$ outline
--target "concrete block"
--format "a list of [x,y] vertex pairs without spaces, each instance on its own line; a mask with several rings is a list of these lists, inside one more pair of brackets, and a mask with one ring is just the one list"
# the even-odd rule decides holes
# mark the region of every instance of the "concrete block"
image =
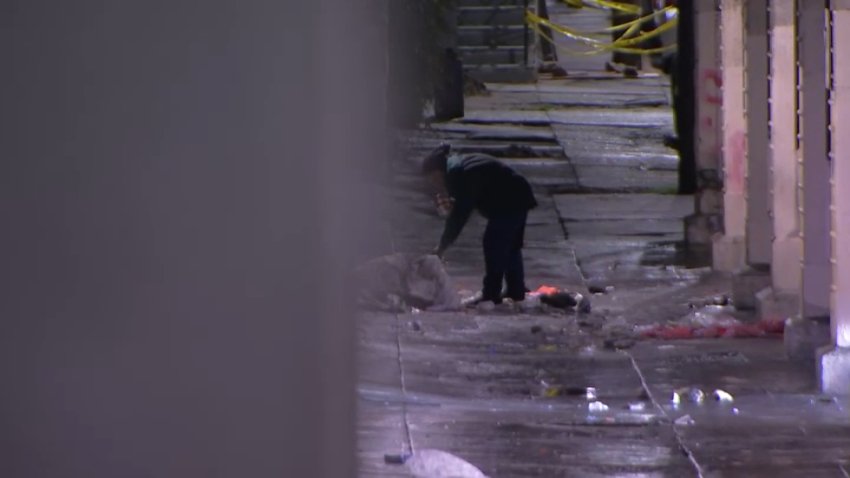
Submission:
[[800,312],[800,301],[798,296],[778,293],[771,287],[764,289],[756,294],[756,314],[759,319],[764,320],[785,320],[789,318],[798,316]]
[[723,196],[721,191],[707,189],[701,191],[696,195],[697,201],[697,211],[704,214],[723,214]]
[[773,245],[773,259],[771,265],[773,276],[773,286],[783,294],[799,294],[802,286],[802,269],[801,265],[802,253],[802,240],[799,236],[786,238],[782,240],[774,240]]
[[722,216],[718,214],[694,214],[685,218],[685,233],[687,244],[696,244],[700,245],[711,246],[713,237],[722,229]]
[[830,344],[831,340],[830,320],[828,316],[822,317],[805,317],[797,316],[786,320],[784,335],[784,343],[787,356],[792,360],[799,361],[812,361],[816,359],[818,350]]
[[818,380],[822,392],[828,394],[844,396],[850,395],[850,348],[827,346],[818,350],[816,363]]
[[733,275],[732,282],[732,288],[733,302],[736,308],[742,310],[752,310],[756,309],[756,294],[771,285],[771,277],[769,269],[748,267],[742,271]]
[[746,264],[746,245],[744,237],[729,237],[721,235],[715,235],[712,242],[712,260],[714,269],[721,272],[737,272],[743,269]]

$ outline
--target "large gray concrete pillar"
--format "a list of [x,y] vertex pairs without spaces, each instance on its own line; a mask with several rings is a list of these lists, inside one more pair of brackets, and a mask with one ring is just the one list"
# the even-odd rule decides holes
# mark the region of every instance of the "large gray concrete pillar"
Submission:
[[742,0],[722,0],[720,29],[721,35],[721,61],[722,105],[721,116],[722,138],[722,163],[721,167],[723,182],[723,234],[713,237],[713,267],[717,270],[727,272],[736,272],[744,268],[746,255],[746,244],[745,240],[747,213],[745,190],[747,171],[747,123],[745,105],[744,47],[744,4]]
[[711,248],[714,236],[723,231],[721,166],[722,160],[721,112],[723,79],[720,62],[719,0],[693,2],[696,62],[695,69],[695,157],[697,180],[697,190],[695,194],[695,214],[686,219],[686,236],[689,244]]
[[771,190],[771,211],[773,219],[773,239],[771,251],[771,287],[758,294],[757,309],[762,318],[785,319],[798,315],[801,286],[802,240],[800,236],[800,215],[798,197],[799,166],[797,149],[797,112],[796,11],[795,0],[771,0],[770,9],[771,54],[770,77],[770,153],[769,182]]
[[153,0],[135,2],[6,0],[0,3],[0,211],[2,263],[0,267],[0,382],[2,389],[0,476],[17,478],[148,477],[354,477],[354,319],[346,297],[355,247],[369,242],[368,205],[357,186],[380,165],[384,50],[373,2],[285,2]]
[[832,48],[831,63],[832,67],[830,131],[831,135],[832,195],[832,280],[830,317],[832,344],[819,351],[817,361],[818,376],[822,390],[827,393],[850,395],[850,161],[850,64],[850,0],[831,0],[832,14],[831,41]]
[[802,227],[803,239],[802,302],[801,315],[788,321],[785,334],[786,349],[790,357],[797,359],[814,360],[816,349],[830,342],[828,320],[831,282],[830,245],[830,180],[831,168],[828,153],[828,123],[827,44],[824,32],[828,32],[825,12],[826,4],[825,0],[808,0],[798,2],[798,41],[800,81],[800,143],[803,173],[802,178]]

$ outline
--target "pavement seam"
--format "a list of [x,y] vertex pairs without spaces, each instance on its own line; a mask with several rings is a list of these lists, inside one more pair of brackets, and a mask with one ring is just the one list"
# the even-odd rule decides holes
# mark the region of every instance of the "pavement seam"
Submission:
[[[401,340],[402,332],[401,319],[400,314],[395,313],[396,330],[397,362],[399,370],[399,379],[403,398],[402,403],[402,419],[405,437],[407,441],[406,446],[406,450],[403,449],[403,454],[414,455],[414,448],[412,436],[410,429],[409,418],[407,404],[407,393],[404,364],[403,362],[402,339]],[[397,252],[395,237],[391,228],[390,233],[390,244],[392,252]]]
[[638,376],[642,385],[644,391],[657,410],[668,420],[675,436],[679,447],[686,455],[691,463],[694,467],[699,478],[704,478],[702,470],[693,452],[685,443],[684,438],[680,433],[674,422],[666,411],[657,400],[654,396],[637,362],[632,354],[624,350],[618,351],[627,356],[631,363],[634,370]]
[[[568,164],[576,181],[576,187],[578,190],[582,190],[581,179],[579,176],[577,167],[566,152],[564,144],[559,136],[558,132],[554,126],[556,124],[549,111],[545,109],[544,113],[548,121],[548,126],[552,133],[554,138],[561,150],[563,157]],[[542,100],[539,84],[535,84],[535,92],[537,96],[538,103],[542,103]]]
[[[549,194],[550,199],[552,199],[553,207],[556,212],[557,218],[556,218],[561,227],[562,233],[565,240],[569,241],[569,233],[566,226],[566,222],[562,218],[562,213],[558,205],[558,202],[554,200],[554,194]],[[573,265],[577,270],[583,286],[587,289],[588,285],[587,278],[583,270],[579,261],[574,247],[569,247],[572,258]]]

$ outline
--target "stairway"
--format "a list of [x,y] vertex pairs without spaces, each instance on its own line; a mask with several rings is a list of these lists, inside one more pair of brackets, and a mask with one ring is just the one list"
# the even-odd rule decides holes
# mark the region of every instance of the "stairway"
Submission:
[[520,82],[533,81],[536,77],[536,48],[534,31],[525,27],[524,14],[527,3],[535,4],[535,0],[458,0],[457,21],[457,49],[467,75],[477,80],[485,82]]

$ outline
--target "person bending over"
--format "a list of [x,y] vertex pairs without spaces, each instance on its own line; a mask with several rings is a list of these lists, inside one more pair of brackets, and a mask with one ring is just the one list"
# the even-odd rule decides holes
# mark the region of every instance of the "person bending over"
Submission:
[[[518,302],[524,300],[526,291],[522,251],[528,211],[538,205],[528,181],[513,169],[486,154],[452,154],[450,146],[444,144],[432,151],[422,162],[422,171],[434,188],[440,205],[449,210],[441,237],[434,253],[441,257],[457,238],[467,222],[472,212],[476,210],[488,220],[483,239],[483,249],[486,268],[481,292],[465,302],[469,305],[484,301],[501,302],[504,296]],[[506,287],[503,295],[502,289],[503,281]]]

